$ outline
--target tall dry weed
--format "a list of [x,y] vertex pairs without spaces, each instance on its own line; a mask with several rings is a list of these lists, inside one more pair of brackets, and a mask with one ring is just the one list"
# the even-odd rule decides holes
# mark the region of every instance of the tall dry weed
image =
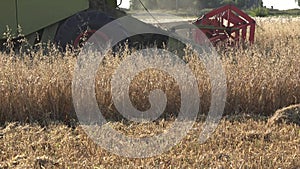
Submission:
[[[222,62],[227,78],[227,100],[225,109],[225,113],[229,114],[236,113],[252,113],[269,115],[279,108],[300,102],[300,30],[295,28],[300,28],[300,21],[286,21],[283,25],[281,21],[274,25],[274,21],[259,21],[260,28],[257,31],[255,44],[244,49],[240,48],[232,48],[220,49],[219,52],[222,57]],[[17,121],[29,122],[36,121],[43,123],[47,123],[50,119],[63,121],[68,123],[76,118],[72,102],[72,94],[71,90],[73,73],[76,60],[72,54],[67,54],[63,57],[53,54],[49,56],[45,56],[41,53],[37,53],[30,57],[9,56],[5,54],[0,54],[0,122]],[[165,91],[168,97],[167,112],[176,113],[180,104],[180,94],[175,80],[167,74],[156,70],[149,70],[137,75],[130,87],[131,100],[134,105],[141,110],[146,110],[149,108],[148,97],[150,91],[159,88]],[[117,119],[120,117],[116,115],[111,116],[112,113],[116,112],[111,97],[111,87],[110,80],[111,76],[121,61],[120,58],[111,58],[106,59],[105,66],[99,67],[96,85],[96,91],[99,104],[107,116]],[[198,85],[201,98],[201,113],[206,113],[210,104],[210,83],[203,65],[197,60],[191,59],[190,65],[198,81]]]

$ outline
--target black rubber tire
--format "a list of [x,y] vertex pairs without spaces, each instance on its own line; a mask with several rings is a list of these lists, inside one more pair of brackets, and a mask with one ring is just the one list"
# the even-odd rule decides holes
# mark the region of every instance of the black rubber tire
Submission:
[[56,33],[56,35],[54,40],[64,51],[67,45],[69,45],[73,46],[75,39],[87,30],[89,29],[96,30],[96,31],[106,24],[114,20],[115,19],[105,14],[95,10],[86,10],[88,11],[83,11],[76,14],[72,16],[63,22]]

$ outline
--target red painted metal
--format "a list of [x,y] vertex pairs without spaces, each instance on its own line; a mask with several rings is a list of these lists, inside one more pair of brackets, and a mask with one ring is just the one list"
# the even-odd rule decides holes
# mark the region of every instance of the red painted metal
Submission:
[[247,41],[247,35],[248,31],[249,42],[252,43],[254,42],[255,30],[256,21],[245,13],[233,5],[227,5],[216,9],[204,15],[192,23],[197,26],[200,30],[195,30],[194,35],[196,42],[201,43],[201,36],[202,32],[207,36],[214,45],[221,41],[226,41],[230,43],[235,43],[241,41]]

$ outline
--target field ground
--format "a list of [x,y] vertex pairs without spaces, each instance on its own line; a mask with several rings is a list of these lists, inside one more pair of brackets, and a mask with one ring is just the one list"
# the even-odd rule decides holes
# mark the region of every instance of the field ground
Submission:
[[[200,144],[197,140],[202,127],[203,120],[199,119],[184,140],[167,152],[159,156],[145,159],[133,159],[116,156],[96,145],[75,122],[71,123],[74,117],[72,103],[71,81],[75,60],[73,56],[61,58],[53,52],[51,56],[43,57],[41,53],[36,53],[34,59],[12,57],[0,53],[0,168],[292,168],[296,169],[300,168],[300,111],[299,105],[300,93],[300,29],[300,18],[292,18],[280,17],[278,18],[257,18],[258,25],[255,45],[244,48],[217,48],[223,59],[223,65],[226,72],[228,90],[224,117],[216,131],[206,143]],[[177,93],[172,79],[167,79],[157,71],[150,75],[140,74],[132,84],[132,102],[146,109],[149,104],[145,100],[149,90],[158,87],[165,88],[171,99],[175,104]],[[132,125],[115,120],[111,122],[112,127],[128,135],[146,136],[163,130],[172,123],[172,118],[168,120],[159,120],[154,123],[147,123],[143,125]],[[98,70],[104,76],[97,84],[101,90],[96,92],[101,104],[108,106],[108,112],[112,111],[109,91],[110,85],[107,79],[119,61],[108,62],[109,67]],[[190,64],[198,80],[200,91],[204,114],[210,102],[210,86],[201,67],[196,62]],[[145,93],[140,93],[142,85],[138,85],[137,82],[147,83],[150,77],[155,77],[157,86],[153,86],[146,89]]]
[[[0,152],[1,156],[0,168],[61,168],[291,168],[298,169],[300,166],[300,126],[295,124],[276,124],[268,125],[266,121],[259,116],[260,120],[247,116],[244,117],[240,116],[222,121],[213,135],[205,144],[200,144],[197,139],[201,130],[201,121],[195,124],[193,129],[185,139],[169,151],[159,156],[145,159],[131,159],[114,155],[99,147],[91,140],[87,136],[80,127],[73,129],[66,126],[57,124],[42,128],[41,126],[32,124],[24,125],[20,125],[12,123],[0,130]],[[121,127],[128,132],[132,132],[131,126],[124,126],[119,123],[114,123],[114,127]],[[134,130],[137,134],[143,132],[142,127]],[[148,124],[155,128],[160,128],[152,124]]]

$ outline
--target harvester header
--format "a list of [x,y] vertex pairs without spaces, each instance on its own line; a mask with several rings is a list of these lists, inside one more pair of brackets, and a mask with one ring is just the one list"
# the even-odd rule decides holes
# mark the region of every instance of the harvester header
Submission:
[[246,41],[247,39],[247,34],[248,32],[248,39],[250,43],[254,43],[255,29],[256,21],[245,13],[233,5],[228,5],[215,9],[208,13],[200,17],[192,23],[200,29],[196,31],[195,39],[197,43],[198,42],[202,41],[196,37],[200,37],[200,30],[208,37],[211,42],[215,45],[219,42],[224,41],[234,42],[235,43],[241,41],[239,40]]

